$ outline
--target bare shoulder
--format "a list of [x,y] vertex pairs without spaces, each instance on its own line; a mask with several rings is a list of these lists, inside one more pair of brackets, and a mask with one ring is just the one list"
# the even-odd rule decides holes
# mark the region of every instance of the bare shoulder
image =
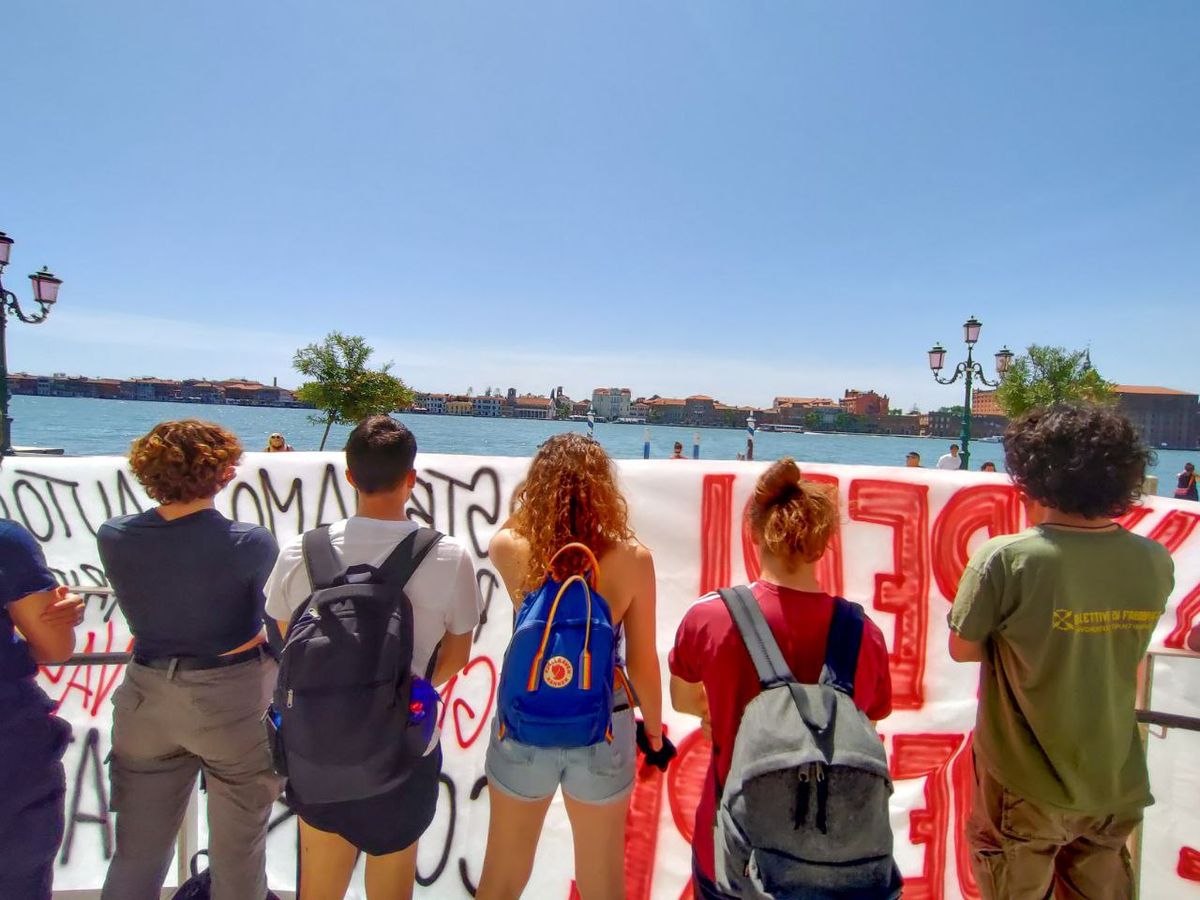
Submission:
[[512,590],[516,590],[516,583],[528,564],[529,548],[527,540],[512,529],[506,526],[496,533],[489,544],[488,556],[495,568]]
[[611,570],[632,576],[652,574],[654,570],[653,556],[649,549],[635,538],[630,539],[611,548],[604,556],[604,560],[601,565],[603,569]]

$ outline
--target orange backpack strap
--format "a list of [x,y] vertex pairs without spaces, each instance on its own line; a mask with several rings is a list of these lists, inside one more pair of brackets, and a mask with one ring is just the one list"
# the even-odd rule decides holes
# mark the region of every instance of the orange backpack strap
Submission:
[[554,621],[562,598],[567,590],[573,583],[578,582],[584,587],[587,603],[587,613],[583,657],[580,662],[584,689],[590,689],[590,671],[591,667],[590,640],[592,609],[592,594],[587,581],[582,575],[574,575],[563,582],[558,591],[549,612],[538,651],[531,664],[527,686],[528,691],[536,691],[541,683],[541,667]]
[[553,577],[553,569],[555,564],[563,554],[569,551],[575,551],[583,553],[591,564],[586,571],[589,575],[588,580],[590,586],[594,591],[599,577],[599,564],[593,552],[585,544],[574,542],[565,545],[556,552],[547,565],[547,577]]

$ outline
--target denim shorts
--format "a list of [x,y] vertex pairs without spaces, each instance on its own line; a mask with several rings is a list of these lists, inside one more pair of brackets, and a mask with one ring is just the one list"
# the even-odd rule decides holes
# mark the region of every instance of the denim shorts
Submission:
[[510,737],[498,738],[499,715],[493,719],[485,769],[489,784],[516,798],[529,801],[542,800],[553,796],[560,785],[567,796],[582,803],[603,804],[625,799],[632,792],[636,768],[635,723],[633,710],[627,709],[613,714],[613,741],[577,748],[544,748],[518,743]]

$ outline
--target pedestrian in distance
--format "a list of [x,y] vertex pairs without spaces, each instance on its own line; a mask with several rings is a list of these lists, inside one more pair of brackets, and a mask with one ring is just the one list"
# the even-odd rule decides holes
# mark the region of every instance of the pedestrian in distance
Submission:
[[277,432],[270,435],[266,446],[264,452],[272,453],[277,452],[293,452],[294,448],[287,443],[283,434]]
[[101,894],[103,900],[157,900],[169,867],[179,825],[200,772],[206,777],[210,868],[213,900],[260,900],[268,896],[265,850],[268,815],[280,792],[261,721],[278,671],[263,630],[264,585],[279,549],[267,528],[230,520],[215,509],[215,496],[234,479],[243,448],[235,436],[219,426],[195,420],[163,422],[133,443],[129,461],[134,474],[158,505],[141,513],[113,518],[100,527],[97,539],[101,560],[133,637],[133,659],[113,696],[112,807],[116,814],[116,848]]
[[921,467],[921,457],[919,453],[915,451],[909,451],[906,455],[905,466],[908,467],[917,468]]
[[678,441],[674,443],[672,456],[670,458],[674,460],[681,460],[686,458],[683,454],[684,448],[683,443]]
[[990,461],[986,461],[981,465],[980,470],[982,472],[988,472],[993,473],[997,472],[997,468],[994,462]]
[[944,470],[958,470],[962,468],[962,458],[959,454],[959,446],[956,444],[951,444],[948,453],[941,456],[936,463],[936,468]]
[[[803,480],[796,462],[787,457],[772,464],[757,482],[748,512],[753,540],[761,560],[761,575],[751,586],[707,595],[691,606],[681,622],[669,657],[672,704],[678,712],[698,716],[714,747],[696,816],[693,844],[693,880],[699,900],[724,900],[744,896],[805,896],[871,898],[898,896],[900,881],[891,856],[893,839],[887,811],[891,787],[884,750],[871,722],[890,715],[892,700],[887,647],[881,631],[854,605],[828,594],[817,580],[815,567],[837,531],[839,518],[836,490]],[[859,737],[858,758],[870,757],[875,769],[864,777],[871,790],[838,797],[821,765],[811,764],[764,773],[771,781],[740,780],[741,791],[726,793],[748,751],[763,736],[756,726],[794,714],[792,693],[786,688],[781,707],[765,718],[752,708],[765,702],[768,686],[792,680],[822,691],[826,672],[834,672],[845,701],[831,734]],[[754,894],[746,884],[747,852],[752,848],[782,862],[758,873],[775,881]],[[786,752],[760,756],[787,759],[810,735],[802,730],[785,736]],[[753,846],[760,837],[777,849],[783,840],[804,848],[790,856]],[[852,779],[842,767],[836,783],[846,785]],[[804,870],[784,860],[807,858]]]
[[405,512],[415,484],[416,439],[405,425],[386,415],[374,415],[357,424],[345,447],[348,480],[357,492],[357,513],[351,517],[307,532],[284,546],[267,586],[267,609],[285,635],[279,680],[268,716],[277,762],[288,774],[287,796],[300,821],[300,900],[338,900],[345,896],[359,853],[365,853],[367,900],[408,900],[415,887],[417,842],[435,817],[442,757],[437,729],[437,686],[445,683],[469,661],[472,638],[483,608],[470,551],[461,540],[418,525]]
[[974,743],[975,783],[973,806],[966,830],[976,879],[984,900],[1040,900],[1051,895],[1106,900],[1134,896],[1128,840],[1152,800],[1144,751],[1135,713],[1138,670],[1174,583],[1171,555],[1159,542],[1130,533],[1115,520],[1136,504],[1151,455],[1128,420],[1110,408],[1064,404],[1027,413],[1010,424],[1005,435],[1006,470],[1032,504],[1031,519],[1039,524],[1021,533],[990,539],[970,558],[949,615],[951,657],[960,662],[982,662]]
[[53,714],[54,704],[36,683],[37,665],[66,662],[75,648],[75,627],[82,619],[84,601],[56,583],[37,541],[22,525],[7,519],[0,519],[0,861],[0,897],[22,900],[49,900],[52,894],[53,862],[63,836],[65,784],[62,756],[71,738],[70,725]]
[[[506,656],[486,760],[491,817],[477,900],[518,900],[528,884],[546,812],[561,786],[574,840],[575,880],[582,900],[609,900],[624,897],[625,827],[634,780],[638,743],[650,763],[665,769],[674,750],[663,737],[655,616],[656,584],[652,554],[634,536],[612,462],[601,446],[574,432],[553,436],[539,449],[513,498],[511,515],[490,543],[489,555],[504,583],[517,614],[513,639]],[[627,649],[628,680],[617,655],[622,631]],[[643,721],[635,724],[634,705],[640,705]],[[544,711],[537,719],[529,713],[536,707]],[[564,618],[555,615],[561,601]]]
[[1197,490],[1197,479],[1193,462],[1187,462],[1177,477],[1177,486],[1174,493],[1175,499],[1197,501],[1200,497]]

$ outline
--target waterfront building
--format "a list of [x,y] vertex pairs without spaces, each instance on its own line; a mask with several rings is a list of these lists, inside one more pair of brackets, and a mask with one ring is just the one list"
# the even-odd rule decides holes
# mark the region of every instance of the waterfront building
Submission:
[[[958,411],[941,410],[928,412],[928,435],[952,439],[962,437],[962,413]],[[973,414],[971,421],[971,438],[976,439],[1002,436],[1009,420],[1001,415]]]
[[181,398],[181,384],[177,381],[161,379],[153,377],[140,377],[121,381],[121,398],[126,399],[153,401],[173,401]]
[[839,405],[844,413],[863,417],[878,417],[887,416],[890,408],[890,398],[886,395],[880,395],[873,390],[863,392],[855,389],[846,389]]
[[684,423],[691,426],[715,424],[716,416],[716,401],[712,397],[705,395],[692,395],[685,399],[684,406]]
[[503,398],[497,395],[486,394],[472,398],[473,414],[477,416],[486,417],[500,417],[503,403]]
[[997,392],[993,390],[974,390],[972,400],[972,414],[977,415],[1003,416],[1003,412],[997,400]]
[[473,403],[471,398],[458,396],[446,400],[445,409],[446,414],[454,416],[467,416],[472,415],[473,409]]
[[181,399],[188,401],[195,402],[218,404],[225,402],[225,392],[221,386],[205,380],[186,379],[182,382],[180,390]]
[[596,388],[592,393],[591,410],[596,416],[612,421],[618,418],[625,418],[630,415],[631,397],[631,392],[629,388],[613,388]]
[[534,395],[522,395],[515,398],[514,417],[522,419],[552,419],[554,411],[553,403],[551,399],[547,397]]
[[446,394],[442,393],[419,392],[415,394],[414,401],[415,407],[424,410],[430,414],[441,415],[446,414],[446,403],[448,398]]
[[647,421],[653,424],[674,425],[680,425],[685,424],[685,400],[674,398],[665,398],[656,395],[643,401],[648,411]]
[[1157,386],[1115,385],[1114,390],[1120,409],[1138,428],[1144,441],[1152,447],[1190,449],[1200,446],[1200,410],[1197,393]]
[[640,398],[631,404],[629,410],[629,417],[643,422],[648,420],[650,409],[643,398]]

